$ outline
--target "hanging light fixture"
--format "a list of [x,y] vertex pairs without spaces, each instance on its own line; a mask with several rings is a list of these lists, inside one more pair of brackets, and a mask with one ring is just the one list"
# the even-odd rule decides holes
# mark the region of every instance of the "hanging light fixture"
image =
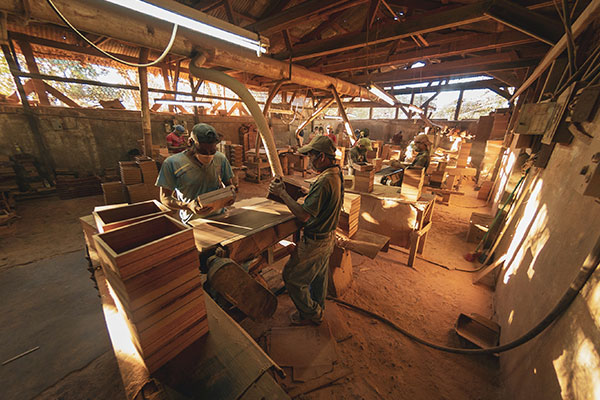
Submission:
[[374,83],[371,83],[368,88],[369,91],[376,96],[387,103],[392,106],[396,104],[396,99],[392,96],[390,95]]
[[[205,14],[206,22],[191,18],[181,14],[141,0],[104,0],[110,3],[171,23],[230,43],[238,45],[256,52],[258,56],[267,53],[268,44],[257,34],[227,23],[221,22]],[[215,24],[225,24],[229,30],[215,26]],[[204,15],[199,12],[199,15]]]

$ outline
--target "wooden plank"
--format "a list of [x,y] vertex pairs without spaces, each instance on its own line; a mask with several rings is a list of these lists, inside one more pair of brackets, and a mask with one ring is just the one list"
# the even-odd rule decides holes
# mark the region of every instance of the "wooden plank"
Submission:
[[128,205],[105,208],[101,210],[94,210],[93,214],[98,232],[106,232],[136,222],[171,212],[172,211],[156,200],[152,200]]
[[503,265],[506,258],[506,254],[504,254],[493,262],[493,263],[485,267],[481,270],[475,273],[472,278],[472,283],[476,284],[480,282],[483,278],[502,265]]
[[[19,41],[19,46],[25,57],[27,65],[29,71],[33,73],[39,73],[39,71],[31,46],[28,42],[24,41]],[[32,79],[33,84],[35,91],[38,96],[41,105],[50,106],[50,104],[46,92],[44,82],[38,79]]]

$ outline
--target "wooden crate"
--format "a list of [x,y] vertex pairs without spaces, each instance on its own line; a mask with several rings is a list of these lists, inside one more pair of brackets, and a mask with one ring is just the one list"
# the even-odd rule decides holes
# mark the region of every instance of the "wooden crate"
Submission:
[[100,259],[109,268],[121,279],[126,279],[134,276],[157,265],[195,248],[194,239],[192,230],[169,216],[161,215],[93,236]]
[[412,201],[417,201],[421,196],[421,192],[424,180],[424,170],[421,168],[408,168],[404,170],[404,171],[401,189],[401,193],[407,200]]
[[102,184],[102,188],[104,197],[104,201],[106,205],[125,203],[127,203],[127,194],[125,186],[120,182],[106,182]]
[[354,179],[354,190],[362,192],[372,192],[373,188],[374,175],[375,173],[374,169],[364,172],[355,170]]
[[144,202],[152,199],[152,194],[148,190],[148,186],[142,183],[138,183],[140,184],[128,185],[126,186],[130,203],[135,203]]
[[142,183],[142,175],[140,169],[135,161],[130,162],[128,161],[119,161],[119,166],[122,184],[129,185]]
[[156,182],[158,176],[158,172],[155,160],[141,160],[136,162],[137,163],[141,172],[143,183],[154,185]]
[[99,232],[105,232],[146,219],[165,214],[171,211],[171,210],[156,200],[149,201],[111,208],[95,209],[93,213],[96,225]]

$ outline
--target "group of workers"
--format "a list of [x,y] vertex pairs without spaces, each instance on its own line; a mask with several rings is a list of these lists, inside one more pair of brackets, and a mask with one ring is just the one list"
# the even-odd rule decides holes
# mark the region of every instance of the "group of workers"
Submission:
[[[329,126],[327,135],[321,134],[313,135],[309,143],[299,148],[297,152],[309,156],[309,166],[319,173],[303,203],[299,203],[286,192],[284,182],[277,177],[270,183],[269,192],[281,198],[294,216],[304,224],[302,237],[283,270],[283,279],[290,297],[298,310],[289,316],[293,325],[318,324],[322,323],[327,291],[329,259],[334,247],[334,235],[343,201],[344,186],[341,166],[336,161],[335,135]],[[188,138],[184,135],[186,129],[177,124],[167,138],[169,150],[172,154],[163,162],[156,184],[160,189],[160,201],[172,210],[178,210],[182,221],[187,224],[194,218],[221,214],[224,210],[216,210],[197,201],[200,195],[227,186],[234,185],[232,168],[225,155],[217,150],[217,145],[221,140],[217,131],[209,124],[201,123],[194,126]],[[368,128],[357,133],[357,139],[350,153],[352,162],[366,161],[366,152],[372,149]],[[418,135],[414,142],[418,154],[411,165],[426,168],[429,163],[429,142],[426,135]]]

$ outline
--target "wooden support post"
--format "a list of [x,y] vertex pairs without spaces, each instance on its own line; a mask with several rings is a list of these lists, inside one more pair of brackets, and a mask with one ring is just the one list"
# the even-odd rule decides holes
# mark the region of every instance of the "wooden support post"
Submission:
[[318,107],[316,111],[305,121],[299,125],[299,126],[296,130],[296,136],[297,136],[299,132],[320,115],[326,109],[335,101],[335,98],[331,98],[333,99],[326,100],[324,104],[322,106]]
[[[152,142],[151,121],[148,90],[147,69],[146,67],[139,67],[138,71],[140,92],[141,106],[142,128],[144,144],[144,154],[149,157],[152,157]],[[140,63],[144,63],[147,62],[149,52],[148,48],[141,48],[140,53]]]
[[461,107],[463,98],[463,94],[464,92],[462,89],[459,93],[459,98],[458,96],[457,104],[455,109],[454,118],[455,121],[458,121],[458,119],[460,112]]
[[[31,46],[28,42],[24,41],[18,41],[19,45],[23,54],[25,57],[28,69],[32,73],[39,74],[39,69],[35,60]],[[43,81],[38,79],[32,79],[35,91],[38,96],[41,105],[48,106],[50,105],[49,100],[46,93],[45,86]]]
[[15,73],[15,71],[20,71],[19,65],[8,44],[1,44],[1,48],[7,61],[9,67],[19,94],[25,116],[27,120],[40,154],[40,158],[49,173],[53,173],[54,167],[54,162],[49,152],[48,151],[42,135],[36,118],[32,111],[27,99],[27,96],[19,78]]
[[344,122],[345,129],[349,139],[350,139],[352,145],[354,145],[354,140],[352,128],[344,107],[344,106],[338,93],[334,86],[331,86],[331,90],[334,96],[336,102],[338,106],[339,112],[341,115]]
[[[161,68],[161,75],[162,73],[165,89],[169,90],[173,90],[171,84],[169,80],[169,70],[165,64]],[[175,106],[170,105],[168,106],[169,112],[175,112]],[[169,95],[165,95],[164,98],[170,99],[174,98],[173,96]]]

